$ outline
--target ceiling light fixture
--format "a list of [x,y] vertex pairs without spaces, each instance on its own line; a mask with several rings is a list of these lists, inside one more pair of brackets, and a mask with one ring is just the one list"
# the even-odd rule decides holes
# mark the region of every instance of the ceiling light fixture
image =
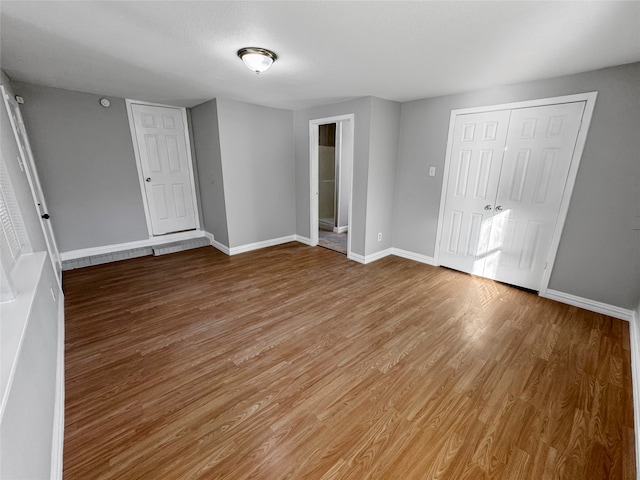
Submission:
[[277,55],[273,52],[266,49],[254,47],[249,47],[238,50],[237,54],[248,68],[258,74],[267,70],[273,63],[277,59]]

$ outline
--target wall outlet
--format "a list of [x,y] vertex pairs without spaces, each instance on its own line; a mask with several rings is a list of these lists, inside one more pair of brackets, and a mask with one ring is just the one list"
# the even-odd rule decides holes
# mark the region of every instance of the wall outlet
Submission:
[[378,242],[381,242],[382,240],[382,232],[379,232],[377,238]]

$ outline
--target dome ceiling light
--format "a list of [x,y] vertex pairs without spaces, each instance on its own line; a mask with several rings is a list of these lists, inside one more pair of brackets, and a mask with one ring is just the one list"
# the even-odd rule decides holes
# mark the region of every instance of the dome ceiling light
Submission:
[[237,54],[248,68],[258,74],[267,70],[273,63],[277,59],[277,55],[273,52],[266,49],[254,47],[248,47],[238,50]]

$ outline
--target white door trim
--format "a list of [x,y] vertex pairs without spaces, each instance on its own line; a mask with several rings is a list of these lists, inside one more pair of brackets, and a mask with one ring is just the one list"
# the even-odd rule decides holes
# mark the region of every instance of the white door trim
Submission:
[[597,95],[597,91],[577,94],[503,104],[452,110],[451,112],[442,184],[434,257],[434,265],[440,265],[439,258],[440,245],[442,234],[444,212],[452,150],[453,144],[453,131],[457,115],[480,113],[499,110],[508,110],[583,101],[586,102],[581,124],[571,162],[555,228],[551,242],[547,263],[547,267],[544,272],[539,295],[542,296],[546,295],[551,274],[555,261],[575,182],[578,169],[584,149]]
[[[310,174],[310,242],[311,246],[318,246],[318,179],[319,157],[319,126],[326,124],[337,123],[345,121],[349,122],[347,127],[350,131],[352,142],[351,160],[353,164],[355,160],[354,153],[355,148],[354,127],[355,114],[347,114],[336,116],[309,120]],[[351,259],[352,221],[353,187],[354,173],[355,170],[352,164],[351,186],[349,195],[348,218],[348,225],[349,233],[347,239],[347,257]]]
[[194,176],[194,168],[188,124],[186,112],[186,108],[129,99],[125,99],[128,118],[135,158],[140,190],[144,207],[146,222],[149,238],[159,237],[153,234],[149,207],[145,187],[144,176],[142,168],[141,158],[136,137],[133,110],[133,104],[148,106],[153,106],[167,108],[172,108],[180,110],[183,122],[186,142],[186,149],[188,157],[188,165],[190,182],[194,211],[196,231],[200,231],[200,214],[198,206]]

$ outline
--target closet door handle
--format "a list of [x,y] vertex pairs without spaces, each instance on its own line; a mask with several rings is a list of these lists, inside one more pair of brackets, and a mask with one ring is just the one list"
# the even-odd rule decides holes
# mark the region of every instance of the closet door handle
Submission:
[[499,205],[499,206],[496,207],[496,211],[503,211],[503,207]]
[[492,206],[490,205],[485,205],[484,210],[487,210],[488,211],[492,209]]

